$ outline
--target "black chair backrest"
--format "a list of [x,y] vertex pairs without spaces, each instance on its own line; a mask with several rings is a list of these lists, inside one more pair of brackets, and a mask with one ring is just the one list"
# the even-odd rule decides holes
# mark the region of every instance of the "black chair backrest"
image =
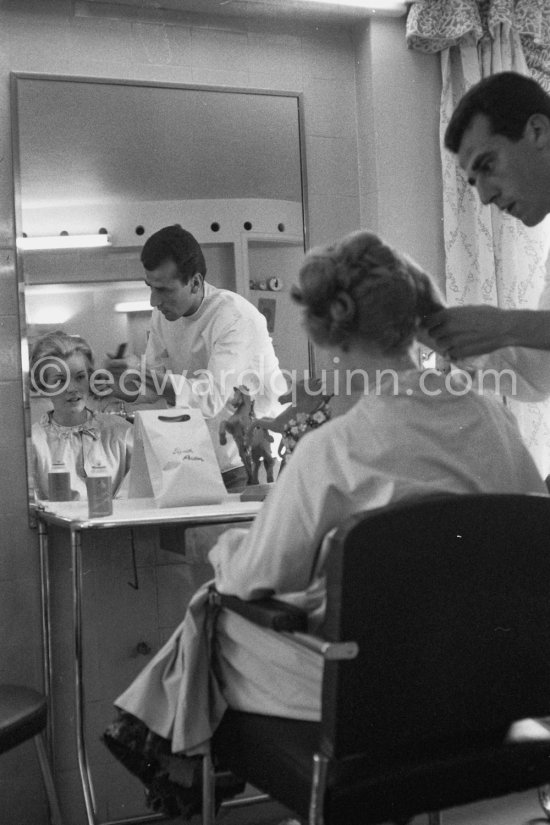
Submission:
[[328,639],[357,640],[360,650],[356,660],[326,663],[323,687],[322,747],[327,754],[338,758],[369,753],[374,767],[393,766],[409,758],[431,757],[501,742],[510,723],[517,718],[550,715],[550,499],[533,496],[495,495],[456,495],[389,507],[356,516],[336,532],[327,563],[327,612],[323,633]]

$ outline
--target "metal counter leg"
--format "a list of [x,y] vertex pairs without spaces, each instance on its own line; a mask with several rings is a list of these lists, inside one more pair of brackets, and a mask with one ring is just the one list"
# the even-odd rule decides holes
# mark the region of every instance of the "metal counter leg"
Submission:
[[48,529],[46,524],[38,518],[39,552],[40,566],[42,629],[43,685],[44,693],[47,699],[48,711],[48,717],[46,729],[46,737],[48,752],[51,761],[53,756],[53,717],[52,706],[53,706],[51,689],[52,683],[52,669],[51,640],[52,636],[51,627],[50,594],[48,541]]
[[87,817],[89,825],[96,825],[96,808],[85,743],[83,664],[82,633],[82,577],[81,534],[79,530],[71,529],[71,550],[73,605],[74,650],[75,660],[74,664],[75,682],[75,715],[77,755]]

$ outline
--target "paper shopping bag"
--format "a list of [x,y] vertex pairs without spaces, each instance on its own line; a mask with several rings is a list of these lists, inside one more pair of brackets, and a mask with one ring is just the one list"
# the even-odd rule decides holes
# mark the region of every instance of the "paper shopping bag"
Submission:
[[192,408],[178,408],[171,410],[149,410],[136,412],[135,419],[134,447],[129,476],[128,497],[133,498],[152,497],[158,507],[172,507],[221,502],[227,495],[208,429],[200,411]]

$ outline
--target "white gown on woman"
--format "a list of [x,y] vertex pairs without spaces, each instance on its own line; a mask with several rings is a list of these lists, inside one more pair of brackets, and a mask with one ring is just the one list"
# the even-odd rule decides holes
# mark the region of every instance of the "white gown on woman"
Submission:
[[[299,444],[251,528],[226,530],[209,554],[218,590],[248,599],[270,594],[306,606],[313,630],[322,612],[323,596],[319,548],[326,534],[350,515],[410,498],[445,493],[510,493],[547,495],[546,488],[518,432],[515,421],[499,399],[483,396],[464,385],[464,378],[430,374],[424,384],[420,373],[411,370],[372,384],[366,394],[346,414],[307,434]],[[319,719],[322,663],[318,657],[293,647],[285,638],[244,621],[241,617],[225,612],[215,631],[219,682],[209,677],[207,646],[209,640],[204,591],[198,591],[186,619],[162,649],[115,704],[138,718],[158,734],[172,739],[172,750],[190,752],[207,741],[223,713],[224,702],[240,710],[307,719]],[[203,646],[202,653],[185,649],[188,644]],[[198,665],[195,675],[185,668]]]

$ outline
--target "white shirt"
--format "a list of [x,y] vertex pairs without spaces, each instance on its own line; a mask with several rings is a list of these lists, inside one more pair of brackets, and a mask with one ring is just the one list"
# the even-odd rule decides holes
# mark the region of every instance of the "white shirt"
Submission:
[[[547,495],[546,488],[519,434],[513,417],[499,400],[470,391],[465,395],[453,395],[466,385],[462,377],[431,376],[426,385],[433,396],[421,392],[418,372],[399,373],[398,394],[393,396],[392,380],[381,386],[381,396],[365,396],[346,413],[303,436],[249,531],[234,529],[224,532],[209,554],[219,591],[249,599],[272,593],[307,609],[312,632],[323,617],[324,601],[321,542],[325,534],[352,514],[414,497],[444,493],[531,493]],[[231,612],[223,611],[217,622],[217,662],[225,699],[231,707],[243,711],[314,720],[320,719],[322,658],[292,646],[286,638],[246,621]]]
[[[460,396],[465,381],[458,377],[431,376],[425,385],[432,396],[422,392],[417,371],[398,373],[397,395],[393,395],[393,381],[382,382],[379,394],[362,397],[349,411],[303,436],[250,529],[230,529],[223,533],[209,554],[219,591],[250,599],[270,592],[308,608],[311,630],[321,615],[324,592],[318,548],[325,534],[352,514],[415,496],[443,493],[532,493],[546,495],[546,488],[520,436],[514,420],[501,401],[472,391]],[[255,625],[226,610],[217,617],[215,641],[216,669],[221,685],[209,683],[208,621],[206,588],[197,593],[183,623],[115,704],[141,719],[160,736],[171,738],[173,751],[197,748],[210,737],[223,713],[219,690],[231,708],[300,719],[320,719],[322,657],[297,647],[285,637]]]
[[276,399],[288,389],[268,332],[265,318],[253,305],[241,296],[230,291],[218,289],[205,282],[203,302],[194,314],[170,322],[157,310],[153,310],[151,328],[146,350],[146,361],[148,369],[161,375],[171,371],[177,406],[198,407],[205,417],[222,472],[242,465],[235,442],[230,437],[226,446],[219,445],[218,431],[221,420],[228,418],[233,411],[225,408],[237,385],[246,385],[254,397],[256,417],[273,417],[283,409]]
[[[479,376],[484,374],[483,385],[487,389],[522,402],[541,402],[550,396],[550,351],[521,347],[505,347],[488,354],[474,357],[457,363],[460,368],[475,370]],[[538,309],[550,310],[550,279],[547,275],[544,288],[538,303]],[[495,371],[496,377],[492,378],[489,371]]]

